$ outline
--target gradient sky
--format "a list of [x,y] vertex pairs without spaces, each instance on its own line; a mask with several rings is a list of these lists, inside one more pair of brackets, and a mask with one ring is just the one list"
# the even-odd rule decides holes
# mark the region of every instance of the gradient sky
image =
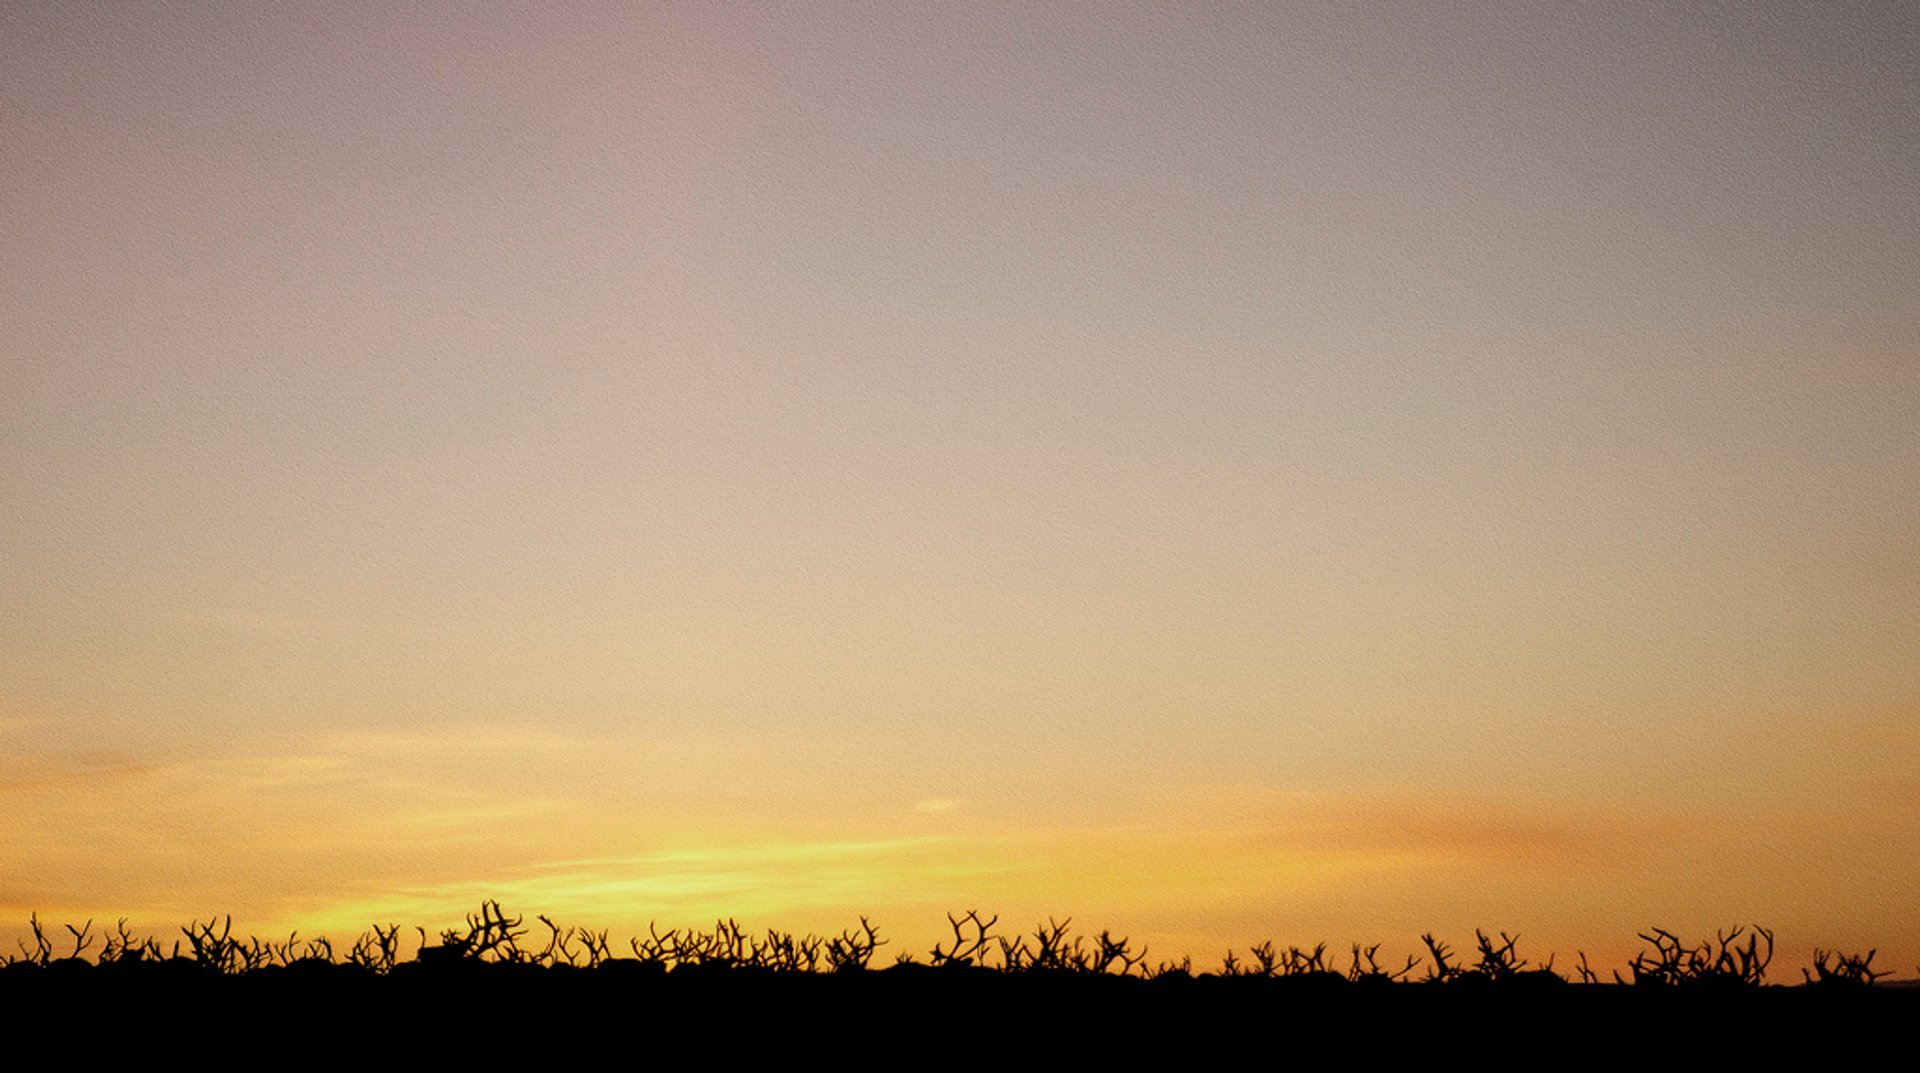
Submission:
[[484,898],[616,929],[735,916],[751,926],[838,929],[862,912],[922,951],[952,910],[978,905],[1016,926],[1067,914],[1208,961],[1230,945],[1520,931],[1523,953],[1630,955],[1636,930],[1771,924],[1787,975],[1811,947],[1875,948],[1905,976],[1920,959],[1920,10],[1913,5],[1231,5],[0,5],[0,9],[0,939],[41,919],[130,918],[156,932],[217,911],[261,932],[449,921]]

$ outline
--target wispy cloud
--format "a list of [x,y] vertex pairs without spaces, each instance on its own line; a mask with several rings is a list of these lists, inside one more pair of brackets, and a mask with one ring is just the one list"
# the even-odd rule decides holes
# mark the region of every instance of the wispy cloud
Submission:
[[1451,787],[1389,787],[1371,791],[1291,791],[1245,786],[1186,787],[1172,794],[1167,809],[1178,825],[1215,831],[1249,844],[1319,855],[1366,856],[1425,868],[1437,860],[1503,863],[1545,870],[1619,867],[1664,826],[1658,818],[1594,805],[1501,792],[1474,793]]
[[444,920],[489,898],[583,921],[699,920],[719,914],[754,919],[792,919],[796,916],[842,916],[853,910],[894,903],[901,893],[962,871],[977,876],[983,870],[979,857],[957,837],[911,837],[885,840],[756,842],[625,855],[547,860],[512,868],[470,872],[437,882],[391,887],[315,908],[325,918],[349,922],[393,915]]
[[180,626],[259,634],[281,634],[304,638],[327,637],[347,637],[394,632],[400,624],[392,621],[338,616],[277,614],[234,609],[210,609],[182,612],[169,616],[170,621]]
[[98,789],[105,785],[154,774],[161,766],[128,753],[110,750],[85,750],[48,754],[19,756],[11,764],[11,770],[0,776],[0,794]]

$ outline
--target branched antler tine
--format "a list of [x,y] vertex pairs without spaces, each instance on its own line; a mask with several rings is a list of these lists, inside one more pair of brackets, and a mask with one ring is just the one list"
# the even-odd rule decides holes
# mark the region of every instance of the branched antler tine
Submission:
[[964,923],[972,916],[957,917],[950,911],[946,913],[954,939],[953,945],[949,951],[943,951],[940,942],[935,942],[930,959],[936,965],[963,960],[961,954],[965,940]]
[[1436,965],[1430,979],[1445,980],[1454,975],[1456,971],[1448,960],[1452,953],[1449,945],[1434,938],[1430,933],[1422,934],[1422,941],[1427,947]]
[[29,951],[23,938],[15,940],[25,957],[31,961],[44,962],[50,953],[50,949],[47,945],[42,928],[37,919],[37,912],[30,913],[29,928],[36,941],[36,951]]
[[117,937],[123,957],[126,950],[135,945],[131,935],[126,928],[127,918],[121,916],[116,923],[115,928]]
[[75,929],[70,923],[63,926],[74,936],[75,947],[73,957],[78,958],[93,941],[92,932],[93,918],[89,918],[81,928]]
[[985,921],[981,921],[976,910],[970,914],[975,924],[976,931],[974,940],[969,951],[969,957],[974,958],[983,957],[988,946],[990,930],[996,925],[999,918],[997,914]]

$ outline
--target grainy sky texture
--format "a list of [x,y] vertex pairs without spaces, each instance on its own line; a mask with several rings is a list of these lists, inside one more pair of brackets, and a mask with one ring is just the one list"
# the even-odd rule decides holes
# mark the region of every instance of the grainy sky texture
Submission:
[[1920,50],[1916,5],[106,5],[5,3],[0,14],[0,923],[128,915],[158,931],[214,910],[261,930],[449,920],[486,897],[606,926],[711,920],[835,929],[868,912],[911,947],[965,906],[1108,926],[1202,958],[1260,938],[1394,941],[1504,927],[1545,949],[1631,953],[1635,930],[1763,922],[1793,950],[1877,946],[1910,976],[1920,938]]

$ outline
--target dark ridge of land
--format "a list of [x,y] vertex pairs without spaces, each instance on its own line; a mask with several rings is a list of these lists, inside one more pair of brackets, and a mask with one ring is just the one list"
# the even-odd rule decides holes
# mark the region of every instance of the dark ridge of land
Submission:
[[248,1047],[318,1046],[333,1038],[394,1056],[560,1053],[600,1037],[662,1057],[723,1056],[760,1062],[788,1053],[880,1056],[883,1052],[976,1059],[1066,1057],[1120,1061],[1132,1053],[1284,1054],[1330,1058],[1469,1049],[1501,1062],[1579,1056],[1569,1050],[1669,1060],[1678,1053],[1763,1057],[1775,1047],[1817,1047],[1837,1057],[1869,1041],[1907,1040],[1920,1020],[1920,988],[1819,985],[1794,986],[1573,984],[1555,977],[1408,982],[1352,981],[1333,973],[1282,977],[1163,974],[1155,978],[1051,971],[1011,973],[975,967],[910,965],[819,974],[714,966],[663,967],[617,958],[591,968],[492,963],[403,963],[384,973],[315,961],[224,975],[179,959],[104,966],[62,961],[0,970],[0,1024],[12,1039],[203,1039]]
[[1462,1051],[1484,1066],[1592,1058],[1669,1066],[1681,1057],[1778,1061],[1783,1053],[1841,1061],[1870,1044],[1906,1046],[1920,1020],[1920,986],[1888,981],[1866,956],[1821,951],[1796,987],[1768,983],[1774,936],[1764,928],[1734,927],[1696,944],[1654,928],[1626,974],[1606,982],[1580,957],[1569,976],[1521,957],[1515,937],[1476,932],[1476,949],[1460,952],[1427,934],[1427,959],[1381,965],[1375,947],[1352,946],[1343,972],[1323,944],[1309,949],[1262,943],[1204,973],[1185,961],[1151,963],[1123,937],[1075,935],[1053,920],[1027,934],[997,934],[997,917],[950,915],[953,936],[920,961],[905,953],[885,968],[875,954],[888,943],[866,919],[835,937],[749,932],[730,920],[631,939],[632,957],[616,956],[607,933],[562,926],[540,916],[545,942],[491,901],[406,959],[398,926],[377,926],[338,951],[326,940],[235,938],[230,920],[191,923],[171,943],[67,924],[64,937],[31,920],[33,942],[0,961],[0,1032],[96,1050],[146,1041],[182,1043],[216,1062],[310,1050],[342,1059],[421,1062],[518,1060],[578,1064],[610,1040],[616,1055],[643,1060],[780,1062],[824,1057],[845,1064],[1011,1061],[1137,1064],[1144,1055],[1191,1063],[1197,1058],[1420,1061]]

